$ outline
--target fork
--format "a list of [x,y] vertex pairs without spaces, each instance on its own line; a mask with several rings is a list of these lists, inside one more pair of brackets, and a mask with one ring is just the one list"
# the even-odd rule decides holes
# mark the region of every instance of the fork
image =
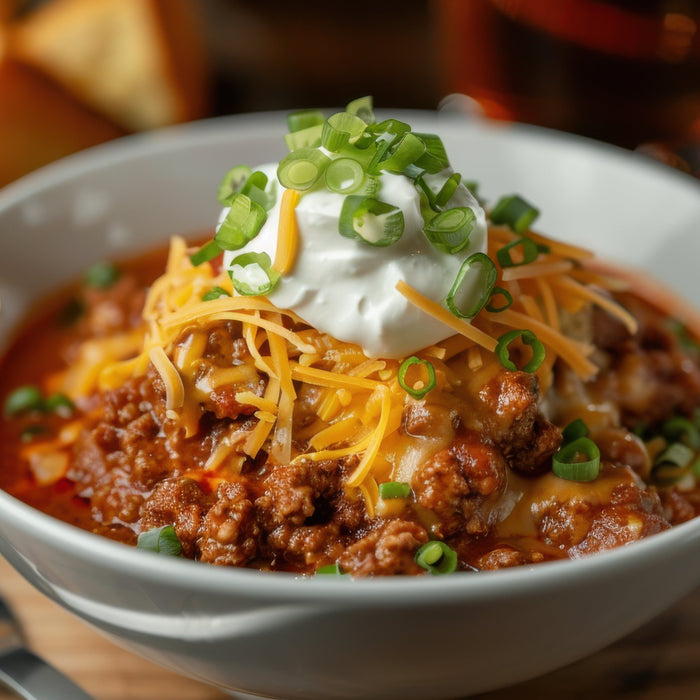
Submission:
[[71,680],[47,662],[26,648],[19,626],[11,611],[0,596],[0,681],[25,700],[95,700]]

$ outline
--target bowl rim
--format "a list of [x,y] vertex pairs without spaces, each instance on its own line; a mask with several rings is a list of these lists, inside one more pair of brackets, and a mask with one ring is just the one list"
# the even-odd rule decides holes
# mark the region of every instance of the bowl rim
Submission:
[[[37,510],[4,491],[0,491],[0,521],[5,520],[22,531],[59,549],[71,550],[106,568],[129,568],[148,578],[164,578],[175,585],[220,594],[237,594],[246,587],[258,596],[278,598],[281,594],[290,601],[312,600],[328,602],[390,604],[420,601],[422,605],[444,603],[467,597],[491,598],[516,589],[519,594],[563,582],[594,580],[621,567],[635,566],[648,557],[660,560],[700,538],[700,517],[639,541],[574,560],[560,560],[472,574],[466,572],[447,576],[403,576],[354,579],[350,577],[318,577],[202,564],[191,560],[156,556],[81,529]],[[283,134],[286,111],[265,111],[218,117],[124,137],[85,150],[45,166],[0,189],[0,214],[42,192],[90,173],[104,170],[125,162],[146,159],[160,153],[218,143],[235,129],[245,125],[249,137]],[[392,116],[410,118],[496,134],[508,133],[508,138],[554,142],[576,150],[594,150],[603,157],[635,162],[635,167],[646,168],[650,175],[669,178],[695,196],[700,183],[694,178],[641,154],[588,138],[530,125],[469,119],[463,115],[448,112],[398,109],[389,111]],[[425,599],[428,590],[438,593],[433,599]]]

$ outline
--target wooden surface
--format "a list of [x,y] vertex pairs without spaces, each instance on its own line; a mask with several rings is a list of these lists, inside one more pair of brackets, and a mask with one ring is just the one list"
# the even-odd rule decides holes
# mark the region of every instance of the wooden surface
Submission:
[[[611,647],[569,667],[513,688],[479,696],[479,700],[547,700],[551,698],[610,700],[697,700],[700,696],[700,589],[654,621]],[[118,647],[40,594],[16,574],[5,561],[0,560],[0,589],[21,622],[31,648],[70,676],[98,700],[223,700],[231,696],[173,674]],[[9,700],[15,696],[0,687],[0,700]]]

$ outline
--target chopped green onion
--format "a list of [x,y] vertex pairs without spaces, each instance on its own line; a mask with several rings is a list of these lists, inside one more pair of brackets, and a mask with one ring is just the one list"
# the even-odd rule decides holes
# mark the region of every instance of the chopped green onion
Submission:
[[247,296],[255,296],[267,294],[275,287],[279,280],[280,275],[272,266],[270,258],[266,253],[249,252],[238,256],[231,261],[228,272],[233,284],[235,291],[239,294]]
[[396,144],[391,147],[384,158],[378,163],[381,169],[389,172],[400,173],[408,166],[415,163],[418,158],[425,153],[426,148],[425,144],[419,137],[409,132],[400,137]]
[[320,146],[321,142],[323,126],[321,123],[298,131],[286,134],[284,138],[287,146],[290,151],[294,151],[304,148],[316,148]]
[[339,152],[346,144],[351,143],[358,139],[363,133],[368,126],[360,117],[348,112],[339,112],[332,115],[324,122],[321,141],[323,147],[332,152]]
[[680,441],[695,450],[700,449],[700,432],[695,424],[687,418],[680,416],[674,416],[666,421],[662,426],[661,431],[664,437],[669,441]]
[[[498,313],[503,311],[511,306],[513,302],[512,296],[508,290],[498,286],[494,286],[489,302],[485,305],[485,309],[489,312],[494,313]],[[492,300],[500,296],[504,297],[504,302],[499,305],[494,304]]]
[[532,357],[520,370],[529,373],[534,373],[541,365],[545,357],[545,349],[543,345],[532,331],[516,329],[506,333],[499,337],[495,351],[496,355],[503,366],[507,369],[513,371],[517,371],[518,367],[510,358],[509,345],[517,339],[521,340],[523,344],[530,346],[532,350]]
[[[398,381],[400,386],[414,399],[419,400],[425,397],[436,385],[436,377],[433,365],[429,362],[414,356],[411,356],[403,361],[399,368],[398,375]],[[406,376],[410,368],[415,365],[418,365],[426,370],[428,375],[427,382],[414,382],[412,385],[407,382]]]
[[654,461],[654,468],[663,465],[671,465],[683,468],[687,467],[695,455],[695,451],[686,445],[676,442],[671,444],[658,455]]
[[362,186],[366,177],[365,172],[361,165],[357,160],[345,157],[341,157],[331,162],[326,170],[325,175],[326,184],[331,191],[342,194],[350,194],[358,191]]
[[292,112],[287,117],[287,123],[290,132],[295,133],[318,125],[322,125],[325,119],[323,112],[317,109],[309,109]]
[[270,189],[268,191],[268,176],[261,171],[254,171],[245,182],[240,189],[240,194],[245,195],[268,211],[274,206],[276,199],[274,180],[270,185]]
[[319,150],[311,148],[302,148],[289,154],[280,162],[277,172],[277,178],[284,188],[302,191],[310,189],[324,173],[330,162],[329,158]]
[[422,545],[417,551],[415,557],[416,563],[422,568],[434,575],[440,575],[453,573],[457,568],[457,553],[446,544],[439,540],[432,540]]
[[381,247],[390,245],[399,240],[404,230],[404,217],[401,209],[374,198],[361,195],[349,195],[344,200],[339,220],[339,233],[348,238],[359,239],[371,245]]
[[373,108],[373,100],[371,96],[365,96],[351,101],[346,107],[346,111],[351,114],[355,115],[364,121],[368,125],[375,122],[375,118]]
[[424,169],[429,173],[437,173],[449,166],[449,160],[443,143],[439,136],[433,134],[417,133],[416,135],[420,137],[425,144],[426,148],[425,153],[414,163],[419,167]]
[[67,418],[71,416],[75,410],[75,405],[71,399],[63,393],[57,392],[50,395],[44,402],[44,410],[48,412],[52,412],[62,417]]
[[409,164],[404,168],[403,173],[406,177],[414,181],[414,184],[417,184],[417,179],[423,176],[427,171],[424,169],[419,167],[415,164]]
[[445,182],[435,197],[435,205],[439,208],[445,207],[457,189],[461,181],[462,176],[458,173],[453,173]]
[[206,292],[202,296],[202,301],[210,301],[218,299],[224,297],[230,297],[229,292],[219,286],[214,286],[212,289]]
[[587,437],[589,434],[589,429],[585,422],[582,419],[578,418],[566,425],[562,431],[563,444],[566,444],[582,437]]
[[497,278],[497,270],[492,260],[485,253],[477,252],[468,257],[462,264],[452,285],[445,299],[445,304],[452,314],[460,318],[470,319],[478,314],[490,298]]
[[406,123],[392,118],[371,125],[368,129],[375,137],[375,140],[380,143],[385,143],[392,146],[401,136],[411,131],[411,127]]
[[242,187],[252,172],[251,168],[245,165],[239,165],[230,169],[223,177],[218,189],[217,198],[220,203],[225,206],[229,205],[231,199]]
[[[510,242],[497,250],[497,259],[502,268],[514,267],[528,264],[535,261],[540,253],[537,245],[531,238],[523,237]],[[519,246],[522,250],[523,259],[519,262],[514,262],[511,256],[511,250]]]
[[257,188],[264,191],[268,183],[268,176],[263,172],[258,170],[251,173],[242,185],[239,191],[242,194],[249,196],[252,189]]
[[582,482],[592,481],[597,477],[600,471],[600,451],[596,444],[588,437],[579,437],[558,450],[552,458],[553,471],[558,477],[568,480]]
[[230,204],[230,208],[224,220],[219,227],[215,236],[215,240],[219,247],[225,250],[236,250],[244,246],[258,234],[268,216],[262,206],[245,195],[238,193],[233,196]]
[[86,286],[102,289],[107,289],[113,286],[120,277],[120,272],[114,264],[110,263],[98,263],[87,269],[83,279]]
[[170,556],[179,556],[182,551],[182,547],[175,530],[172,525],[168,525],[159,527],[140,533],[137,540],[137,548]]
[[455,192],[461,181],[461,174],[454,173],[446,177],[443,173],[434,175],[424,171],[413,180],[425,196],[431,209],[439,212],[443,209]]
[[222,253],[222,249],[215,240],[212,240],[200,247],[196,252],[189,256],[192,265],[196,267],[215,258]]
[[678,481],[687,475],[691,470],[695,475],[697,465],[696,452],[686,445],[678,442],[671,444],[656,457],[652,469],[652,473],[653,481],[661,486],[668,486]]
[[467,246],[476,221],[476,217],[472,209],[467,207],[454,207],[436,215],[424,228],[425,235],[436,248],[448,254],[455,254]]
[[341,576],[346,575],[342,571],[339,564],[337,563],[338,562],[320,567],[315,571],[315,575],[332,575]]
[[492,223],[500,225],[506,225],[517,233],[522,234],[526,233],[539,214],[539,210],[517,195],[509,195],[501,198],[496,204],[490,213],[490,219]]
[[381,498],[385,500],[392,499],[401,499],[408,498],[411,492],[411,488],[409,484],[405,482],[385,482],[378,485],[380,499]]
[[11,392],[6,398],[4,406],[4,412],[7,417],[15,417],[21,414],[36,411],[44,411],[44,400],[40,389],[35,385],[24,385]]
[[41,435],[45,435],[48,431],[46,427],[40,424],[33,424],[28,426],[23,429],[20,435],[20,439],[23,443],[27,443],[33,441],[37,437]]

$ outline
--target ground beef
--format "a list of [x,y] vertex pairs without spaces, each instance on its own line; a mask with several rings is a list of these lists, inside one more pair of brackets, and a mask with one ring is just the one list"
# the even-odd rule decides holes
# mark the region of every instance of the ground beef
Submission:
[[211,506],[211,500],[202,490],[197,482],[188,478],[172,478],[160,482],[143,504],[141,511],[141,521],[140,526],[142,531],[167,525],[173,525],[182,545],[185,556],[192,557],[199,552],[198,542],[200,529],[203,524],[204,518]]
[[540,473],[550,468],[552,454],[557,450],[561,442],[561,432],[545,418],[539,410],[539,388],[537,376],[521,372],[503,371],[483,386],[478,395],[482,430],[501,450],[509,466],[517,471],[525,473]]
[[238,482],[228,482],[220,485],[217,491],[216,500],[198,525],[197,540],[201,560],[209,563],[236,566],[245,566],[257,555],[260,530],[255,517],[255,509],[243,484]]
[[417,523],[399,519],[391,519],[381,524],[360,540],[347,548],[340,558],[339,562],[343,570],[355,576],[379,575],[414,574],[424,573],[416,563],[414,557],[418,547],[428,541],[428,535],[425,529]]
[[[670,523],[665,519],[658,494],[654,491],[648,490],[630,480],[624,480],[613,488],[608,501],[601,503],[580,498],[574,498],[564,501],[555,501],[539,512],[537,523],[540,535],[545,542],[567,552],[568,556],[572,558],[623,545],[667,529]],[[626,471],[626,468],[608,466],[603,469]]]
[[495,548],[478,558],[475,563],[475,567],[479,570],[491,570],[514,567],[529,564],[538,563],[544,560],[544,556],[540,552],[532,551],[522,551],[510,546],[501,545]]
[[[256,407],[235,398],[245,391],[263,397],[268,381],[254,366],[239,322],[217,321],[205,329],[186,329],[175,344],[205,343],[204,354],[185,378],[198,432],[192,438],[165,407],[166,389],[154,367],[86,404],[85,428],[71,449],[69,470],[52,495],[55,508],[76,518],[74,504],[82,512],[80,524],[113,539],[134,544],[140,532],[173,524],[186,556],[213,564],[313,573],[321,566],[337,562],[344,572],[359,576],[425,573],[414,559],[418,548],[431,539],[442,539],[457,552],[461,570],[486,570],[533,564],[546,559],[577,557],[631,542],[700,514],[700,489],[665,488],[660,495],[641,481],[653,482],[653,463],[646,446],[632,431],[641,426],[653,432],[671,415],[691,416],[700,399],[699,352],[687,351],[663,315],[631,297],[623,298],[641,326],[635,336],[607,312],[588,308],[562,317],[581,341],[597,345],[592,358],[601,369],[597,379],[585,383],[559,360],[552,369],[554,396],[542,405],[537,375],[487,367],[484,376],[467,369],[463,354],[435,363],[440,382],[455,380],[451,390],[439,389],[424,400],[406,399],[403,415],[390,414],[391,433],[373,471],[378,481],[403,478],[410,482],[411,494],[404,499],[380,499],[374,514],[364,500],[376,488],[371,481],[363,483],[364,493],[346,484],[361,459],[357,455],[337,460],[298,459],[280,464],[262,450],[254,459],[240,452],[247,436],[257,423]],[[84,289],[79,301],[84,311],[59,353],[71,360],[85,339],[127,333],[140,326],[144,286],[126,274],[109,289]],[[604,478],[614,477],[597,495],[551,474],[552,456],[562,443],[561,427],[578,415],[585,416],[602,456]],[[326,388],[299,383],[294,412],[294,453],[312,449],[307,440],[319,418],[318,405],[328,397]],[[208,461],[225,439],[235,452],[210,470]],[[525,527],[509,531],[506,521],[520,506]],[[221,371],[234,370],[218,387],[208,381]],[[403,447],[416,459],[400,461]],[[271,350],[263,341],[258,350],[266,357]],[[290,329],[301,332],[305,329],[286,319]],[[474,377],[488,376],[476,390]],[[324,368],[328,355],[315,366]]]
[[432,512],[438,521],[434,528],[435,533],[444,538],[463,530],[471,534],[484,534],[489,528],[489,509],[484,507],[488,498],[503,491],[506,479],[506,465],[502,454],[493,446],[484,442],[475,432],[465,431],[457,437],[449,448],[442,450],[417,468],[411,483],[417,503]]

